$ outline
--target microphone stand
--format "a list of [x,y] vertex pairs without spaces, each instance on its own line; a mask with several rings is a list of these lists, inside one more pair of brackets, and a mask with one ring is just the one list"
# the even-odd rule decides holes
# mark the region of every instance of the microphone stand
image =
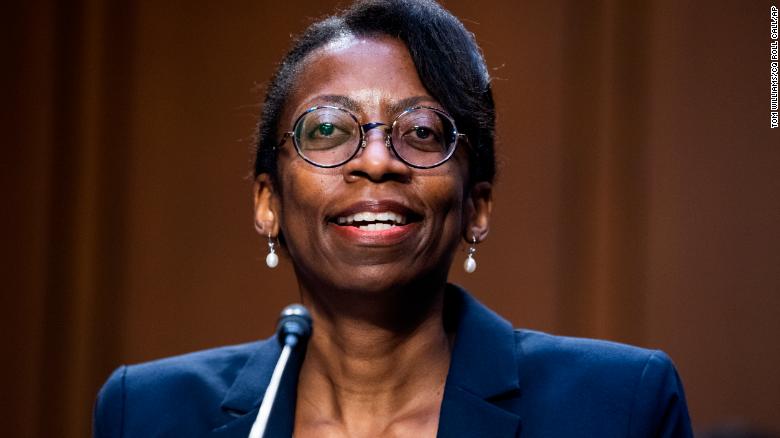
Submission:
[[291,354],[294,349],[301,341],[305,342],[311,334],[312,320],[306,308],[301,305],[294,304],[287,307],[282,311],[277,328],[277,334],[279,341],[283,346],[281,354],[277,362],[262,401],[256,418],[250,431],[248,438],[263,438],[282,377]]

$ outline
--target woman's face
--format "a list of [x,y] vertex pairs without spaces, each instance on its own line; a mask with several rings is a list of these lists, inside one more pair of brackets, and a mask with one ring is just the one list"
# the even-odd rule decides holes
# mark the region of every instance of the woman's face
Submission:
[[[271,187],[268,179],[260,179],[257,198],[263,199],[263,189],[270,202],[257,204],[257,220],[261,231],[278,230],[285,236],[287,248],[302,286],[369,292],[409,286],[422,281],[441,281],[445,279],[460,238],[466,232],[474,212],[473,203],[464,191],[468,172],[466,147],[462,143],[451,160],[434,169],[413,169],[401,162],[386,145],[383,130],[374,128],[366,133],[366,145],[350,162],[335,168],[319,168],[305,161],[297,155],[291,139],[280,150],[278,161],[278,187]],[[356,115],[361,124],[376,122],[390,124],[400,111],[411,106],[425,105],[447,110],[429,95],[420,80],[406,46],[398,40],[388,37],[359,38],[350,36],[335,41],[313,52],[304,62],[281,118],[278,134],[291,130],[296,118],[307,109],[318,104],[344,107]]]

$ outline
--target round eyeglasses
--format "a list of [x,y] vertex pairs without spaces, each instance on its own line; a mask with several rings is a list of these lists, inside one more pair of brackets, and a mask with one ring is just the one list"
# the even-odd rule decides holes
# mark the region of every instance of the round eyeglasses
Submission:
[[360,123],[355,115],[343,108],[332,106],[316,106],[308,109],[295,120],[293,130],[285,133],[278,147],[281,147],[291,136],[299,157],[318,167],[330,168],[343,165],[357,155],[360,149],[366,147],[366,131],[382,127],[385,133],[385,143],[401,161],[411,167],[425,169],[436,167],[447,161],[454,153],[459,139],[466,135],[458,133],[453,118],[443,111],[432,107],[420,106],[406,109],[397,116],[390,125],[380,122]]

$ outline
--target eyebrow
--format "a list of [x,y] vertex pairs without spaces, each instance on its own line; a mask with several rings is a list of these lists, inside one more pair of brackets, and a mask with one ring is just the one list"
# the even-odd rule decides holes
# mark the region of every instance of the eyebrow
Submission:
[[416,106],[420,103],[424,101],[437,102],[432,97],[425,95],[419,95],[421,96],[416,96],[405,98],[395,102],[391,103],[388,108],[391,114],[396,115],[409,108]]
[[325,101],[323,102],[334,104],[354,112],[359,112],[360,108],[359,104],[354,100],[346,96],[340,95],[321,95],[314,98],[315,101]]
[[[423,102],[428,101],[432,103],[437,101],[430,96],[426,95],[419,95],[401,99],[395,102],[391,102],[388,106],[389,113],[396,115],[407,109],[415,106]],[[319,95],[314,98],[315,101],[334,104],[356,113],[361,112],[360,104],[356,101],[344,95]]]

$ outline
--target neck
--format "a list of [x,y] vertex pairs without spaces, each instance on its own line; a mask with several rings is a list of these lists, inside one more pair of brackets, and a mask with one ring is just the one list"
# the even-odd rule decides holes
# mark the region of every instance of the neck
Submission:
[[330,293],[325,297],[302,290],[303,299],[311,308],[315,328],[299,375],[297,419],[306,424],[327,423],[331,426],[360,434],[371,431],[384,430],[393,422],[409,418],[417,420],[435,418],[438,422],[438,413],[450,359],[450,344],[443,322],[444,285],[437,289],[399,294],[348,294]]

